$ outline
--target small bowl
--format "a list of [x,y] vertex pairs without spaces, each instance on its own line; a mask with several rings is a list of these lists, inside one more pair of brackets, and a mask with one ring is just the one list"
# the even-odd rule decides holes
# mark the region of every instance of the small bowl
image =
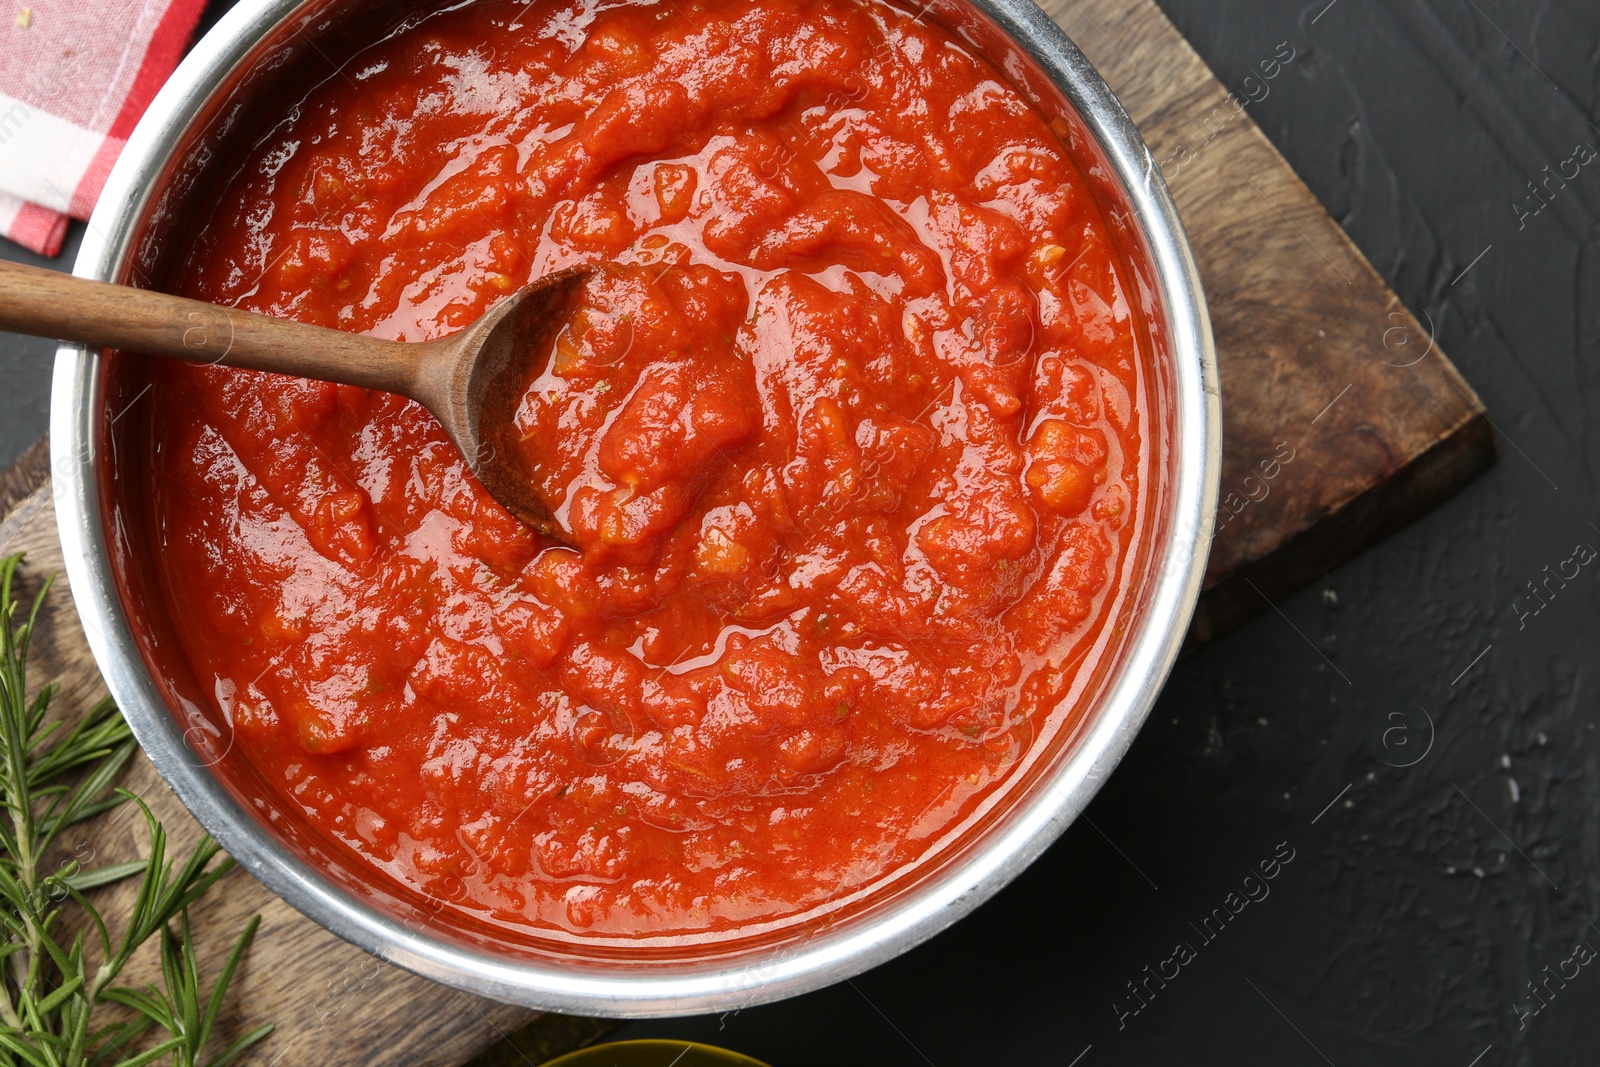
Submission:
[[692,1042],[651,1039],[616,1042],[593,1046],[551,1060],[540,1067],[769,1067],[762,1062],[732,1051]]
[[[713,937],[592,938],[491,925],[414,892],[306,824],[232,747],[229,727],[184,660],[155,574],[138,492],[141,418],[123,418],[140,397],[139,357],[63,346],[56,362],[51,426],[56,510],[71,587],[93,655],[141,744],[179,798],[242,865],[296,908],[338,935],[399,966],[474,993],[551,1011],[629,1017],[715,1012],[779,999],[837,982],[905,952],[967,914],[1018,874],[1076,818],[1127,750],[1175,660],[1196,600],[1212,531],[1220,458],[1220,414],[1211,334],[1197,273],[1179,218],[1150,153],[1108,87],[1062,31],[1028,0],[932,0],[923,10],[1008,77],[1049,118],[1092,186],[1146,319],[1145,368],[1151,399],[1149,502],[1133,559],[1103,631],[1104,650],[1073,696],[1086,710],[1073,726],[1038,738],[1004,783],[913,863],[799,921],[768,922]],[[271,126],[306,84],[306,66],[349,52],[418,7],[414,0],[242,0],[201,40],[153,102],[110,175],[74,269],[81,277],[159,285],[169,249],[178,249],[215,190],[231,140]]]

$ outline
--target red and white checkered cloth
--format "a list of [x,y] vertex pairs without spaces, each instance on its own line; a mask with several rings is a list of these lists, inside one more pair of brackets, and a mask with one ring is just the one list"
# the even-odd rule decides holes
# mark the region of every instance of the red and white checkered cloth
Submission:
[[0,163],[0,234],[34,251],[52,256],[60,252],[69,216],[86,220],[122,147],[146,107],[182,57],[203,8],[205,0],[0,0]]

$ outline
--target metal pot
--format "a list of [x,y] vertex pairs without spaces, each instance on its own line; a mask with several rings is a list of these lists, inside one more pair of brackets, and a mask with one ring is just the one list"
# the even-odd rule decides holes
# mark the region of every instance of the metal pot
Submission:
[[[178,797],[244,867],[312,920],[389,962],[465,990],[542,1009],[609,1016],[686,1015],[777,1000],[845,979],[910,949],[962,917],[1016,876],[1076,818],[1126,751],[1175,660],[1199,591],[1213,524],[1220,460],[1220,420],[1214,352],[1200,284],[1179,218],[1150,153],[1112,93],[1072,42],[1030,0],[934,0],[925,11],[1007,75],[1047,115],[1095,189],[1148,321],[1144,367],[1153,416],[1144,436],[1151,462],[1149,507],[1095,669],[1079,685],[1089,710],[1071,727],[1041,734],[1004,784],[915,863],[844,899],[797,918],[706,937],[596,938],[492,925],[399,885],[283,807],[231,742],[230,727],[190,672],[176,640],[142,529],[135,427],[160,414],[123,418],[140,401],[137,357],[65,345],[56,358],[51,428],[55,503],[71,587],[94,657],[140,742]],[[242,0],[194,49],[150,106],[110,176],[74,269],[82,277],[156,285],[227,158],[228,146],[274,124],[314,77],[332,74],[329,60],[401,23],[416,0]]]

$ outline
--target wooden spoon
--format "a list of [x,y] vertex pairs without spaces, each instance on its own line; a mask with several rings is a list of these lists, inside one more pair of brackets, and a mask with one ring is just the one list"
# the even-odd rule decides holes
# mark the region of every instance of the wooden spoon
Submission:
[[533,378],[591,268],[572,268],[545,276],[498,303],[473,324],[449,336],[426,342],[397,342],[329,329],[140,289],[87,280],[39,268],[0,262],[0,329],[200,363],[258,370],[382,390],[414,399],[434,414],[487,491],[514,515],[545,535],[571,541],[535,489],[532,474],[523,463],[514,419],[523,388]]

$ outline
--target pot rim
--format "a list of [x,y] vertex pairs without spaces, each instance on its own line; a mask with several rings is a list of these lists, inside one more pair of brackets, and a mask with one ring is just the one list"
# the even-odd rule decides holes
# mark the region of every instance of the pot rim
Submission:
[[[180,800],[242,866],[292,906],[330,931],[390,963],[469,992],[549,1011],[639,1018],[714,1012],[785,998],[843,980],[909,950],[977,907],[1028,866],[1081,812],[1128,749],[1175,661],[1198,597],[1215,519],[1221,452],[1220,401],[1212,336],[1199,276],[1180,218],[1155,160],[1107,85],[1061,29],[1029,0],[965,0],[1026,51],[1065,95],[1112,168],[1130,209],[1165,316],[1172,411],[1168,445],[1174,455],[1162,554],[1149,568],[1147,605],[1133,616],[1133,633],[1081,734],[1041,787],[1003,816],[984,840],[934,878],[914,880],[870,920],[812,938],[757,962],[663,974],[644,966],[599,975],[513,961],[408,927],[356,898],[292,853],[239,804],[188,747],[179,721],[147,670],[119,595],[99,491],[102,358],[84,346],[63,345],[58,351],[53,380],[51,439],[54,502],[69,584],[94,659],[141,745]],[[194,47],[148,108],[109,177],[73,269],[79,277],[114,280],[132,252],[131,240],[165,165],[213,91],[268,33],[295,15],[303,0],[242,0]]]

